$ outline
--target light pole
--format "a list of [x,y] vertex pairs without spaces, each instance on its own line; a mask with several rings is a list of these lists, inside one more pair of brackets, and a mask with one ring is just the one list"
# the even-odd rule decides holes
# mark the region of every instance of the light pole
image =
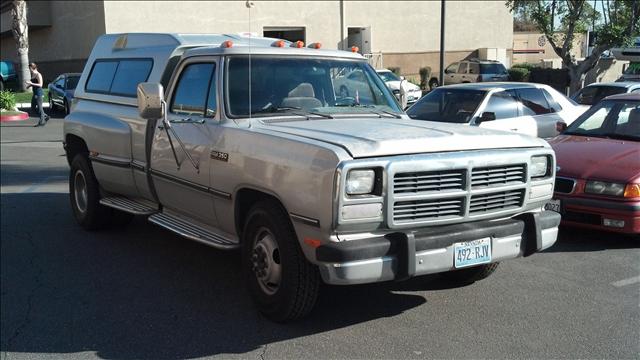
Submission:
[[445,0],[441,0],[441,16],[440,39],[440,55],[439,64],[440,68],[439,79],[439,85],[444,85],[444,60],[445,44],[444,46],[445,38]]

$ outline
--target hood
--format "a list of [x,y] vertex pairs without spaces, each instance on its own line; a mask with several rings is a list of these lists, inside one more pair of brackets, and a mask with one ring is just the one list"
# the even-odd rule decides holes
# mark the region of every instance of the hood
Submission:
[[273,123],[258,122],[257,127],[264,130],[308,138],[339,146],[349,152],[353,158],[408,154],[484,149],[539,147],[548,146],[544,140],[514,133],[491,130],[475,127],[409,119],[365,118],[349,118],[303,121],[292,121]]
[[[420,87],[414,84],[407,81],[405,81],[405,83],[404,87],[406,91],[411,91],[420,90]],[[399,90],[401,81],[389,81],[385,84],[392,90]]]
[[557,175],[575,178],[608,180],[627,183],[640,180],[640,144],[634,141],[567,135],[561,135],[549,141],[556,154],[557,164],[560,168]]

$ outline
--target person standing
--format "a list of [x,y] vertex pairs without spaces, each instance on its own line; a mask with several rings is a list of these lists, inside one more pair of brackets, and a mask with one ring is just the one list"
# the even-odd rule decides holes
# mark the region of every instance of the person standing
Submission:
[[31,103],[31,108],[32,110],[37,107],[40,119],[39,120],[35,127],[40,126],[44,126],[49,119],[49,116],[44,112],[43,105],[43,98],[44,94],[43,87],[43,79],[42,74],[38,71],[36,63],[29,63],[29,68],[31,75],[31,80],[26,82],[27,85],[32,87],[32,91],[33,93]]

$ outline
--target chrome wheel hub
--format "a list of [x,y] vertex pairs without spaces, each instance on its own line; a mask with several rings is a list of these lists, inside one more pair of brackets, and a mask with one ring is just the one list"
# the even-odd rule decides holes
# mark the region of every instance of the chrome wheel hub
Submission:
[[278,291],[281,280],[281,261],[278,246],[274,236],[267,228],[261,228],[258,232],[254,240],[254,244],[251,255],[251,261],[252,269],[262,290],[267,294],[272,295]]
[[85,177],[81,170],[77,170],[74,176],[74,193],[75,203],[77,208],[80,212],[85,213],[87,209],[88,199],[88,192]]

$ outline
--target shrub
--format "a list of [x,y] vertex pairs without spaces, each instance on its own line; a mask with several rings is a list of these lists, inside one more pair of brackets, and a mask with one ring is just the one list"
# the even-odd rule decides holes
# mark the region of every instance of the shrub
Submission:
[[421,89],[425,89],[428,87],[428,83],[431,76],[431,68],[427,66],[428,67],[423,67],[419,69],[420,79],[420,85]]
[[0,108],[6,110],[14,110],[16,105],[16,101],[14,93],[13,93],[9,91],[0,91]]
[[399,67],[389,67],[388,69],[394,73],[399,76],[401,75],[401,68]]
[[529,76],[530,72],[528,69],[524,68],[517,67],[513,68],[512,66],[512,68],[508,70],[511,82],[512,81],[525,82],[529,80]]
[[521,64],[516,64],[512,65],[512,68],[521,68],[526,69],[530,71],[535,68],[536,68],[540,67],[536,64],[528,63],[519,63]]

